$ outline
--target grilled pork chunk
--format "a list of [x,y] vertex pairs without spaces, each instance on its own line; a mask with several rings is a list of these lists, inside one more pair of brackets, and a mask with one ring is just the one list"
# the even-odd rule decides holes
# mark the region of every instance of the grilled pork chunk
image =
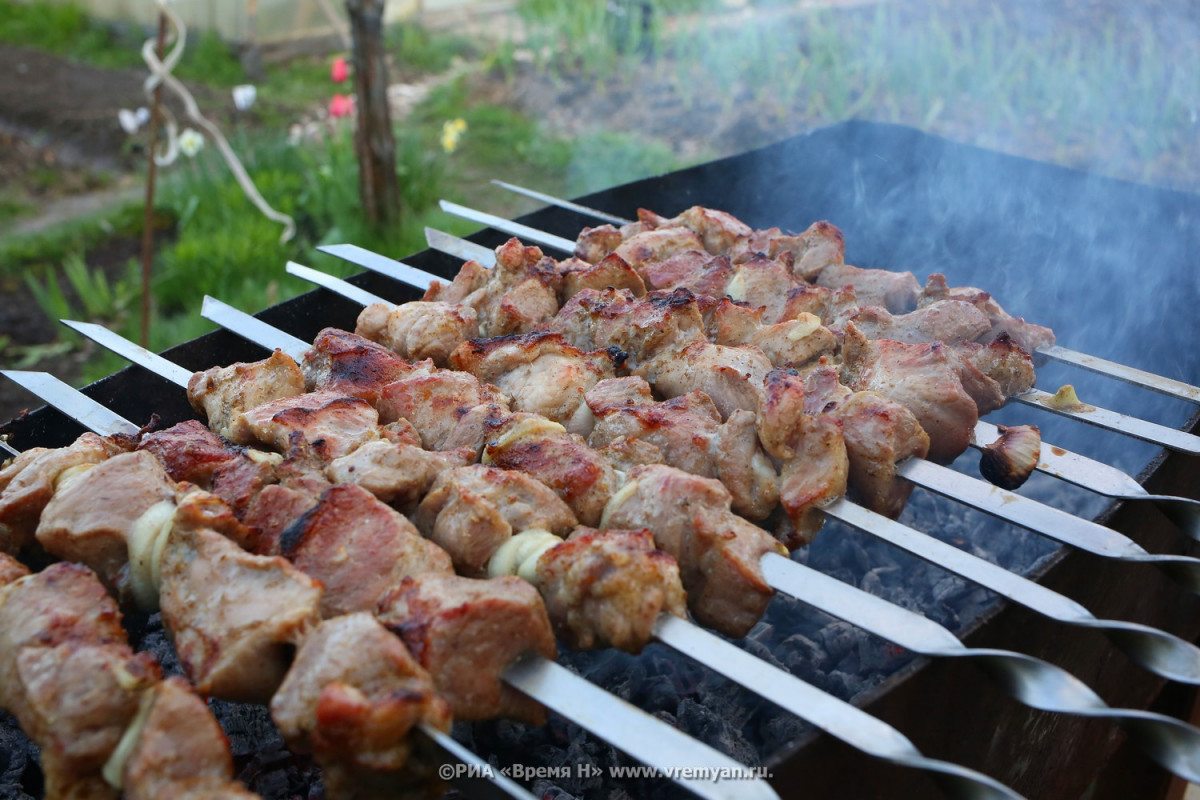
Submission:
[[91,433],[85,433],[66,448],[36,449],[15,459],[5,471],[7,484],[0,493],[0,552],[15,554],[32,540],[43,510],[50,501],[61,477],[77,474],[118,454],[128,450],[132,443],[118,437],[101,437]]
[[302,643],[285,679],[270,703],[272,718],[291,749],[313,754],[325,773],[327,791],[334,797],[357,797],[364,786],[386,778],[394,797],[407,778],[398,772],[408,765],[412,751],[410,735],[413,728],[423,723],[448,732],[451,722],[449,705],[434,692],[434,682],[401,641],[368,613],[355,613],[322,622]]
[[927,305],[946,299],[961,300],[972,304],[986,316],[991,325],[991,331],[980,339],[994,339],[1001,334],[1006,334],[1024,350],[1031,353],[1039,348],[1053,345],[1055,341],[1054,333],[1048,328],[1028,323],[1024,319],[1010,315],[986,292],[975,287],[948,287],[945,276],[935,272],[928,279],[919,299],[920,305]]
[[212,430],[221,436],[232,441],[239,441],[232,433],[232,425],[242,413],[278,399],[297,395],[305,392],[305,379],[300,367],[293,359],[277,350],[265,360],[213,368],[193,375],[187,389],[188,399],[195,410],[204,414]]
[[929,458],[937,463],[949,463],[967,448],[979,413],[976,403],[964,388],[960,373],[960,361],[949,347],[940,343],[905,344],[887,340],[867,341],[851,322],[847,327],[843,348],[842,381],[852,390],[874,391],[904,406],[914,415],[930,439]]
[[546,715],[540,704],[501,682],[500,677],[508,666],[527,652],[554,660],[557,652],[549,617],[538,591],[520,578],[510,576],[488,580],[478,580],[452,575],[430,573],[408,578],[381,600],[378,617],[386,626],[400,636],[421,665],[433,676],[438,694],[449,702],[454,717],[463,720],[488,719],[503,716],[539,725]]
[[211,488],[214,472],[243,457],[244,451],[233,447],[198,420],[187,420],[166,429],[145,434],[138,443],[137,450],[151,453],[160,461],[173,480],[189,482],[206,489]]
[[373,610],[382,595],[406,576],[430,572],[454,573],[450,558],[442,549],[424,539],[408,519],[377,499],[364,488],[353,485],[338,485],[327,490],[315,505],[281,535],[281,553],[309,578],[319,582],[323,589],[320,599],[321,615],[326,618],[354,612]]
[[894,314],[902,314],[914,310],[922,289],[911,271],[898,272],[881,269],[865,269],[841,263],[826,266],[816,278],[816,284],[833,289],[847,286],[852,287],[859,303],[864,306],[882,306]]
[[716,256],[698,249],[674,253],[659,261],[649,261],[642,264],[638,271],[650,290],[672,290],[676,288],[686,288],[696,294],[717,297],[726,295],[726,286],[734,275],[734,268],[727,256]]
[[595,420],[583,400],[583,394],[600,380],[613,375],[619,360],[609,349],[586,353],[566,343],[561,335],[550,333],[537,333],[511,337],[465,342],[451,355],[450,362],[454,369],[468,372],[483,382],[492,384],[511,397],[513,410],[540,414],[565,426],[569,431],[586,436]]
[[321,585],[281,558],[251,555],[218,533],[202,530],[174,530],[165,546],[160,562],[160,603],[165,627],[169,630],[181,662],[192,684],[203,694],[247,702],[266,703],[284,677],[294,646],[320,619]]
[[12,557],[4,553],[0,552],[0,588],[30,574],[28,568]]
[[510,398],[492,385],[484,383],[468,372],[441,370],[427,374],[415,374],[383,387],[378,408],[382,422],[405,419],[418,431],[424,449],[439,451],[450,449],[449,441],[462,439],[460,428],[467,413],[479,406],[497,406],[505,410],[509,408]]
[[394,306],[377,303],[367,306],[358,318],[356,333],[382,345],[404,358],[414,362],[428,359],[440,366],[446,366],[450,353],[463,341],[480,336],[478,313],[470,305],[437,301],[415,301]]
[[992,328],[987,318],[976,306],[964,301],[948,299],[930,303],[905,314],[893,314],[881,306],[863,305],[849,317],[868,339],[889,339],[908,343],[931,342],[943,342],[950,344],[973,341],[985,335]]
[[476,460],[476,453],[467,447],[441,452],[431,452],[409,444],[375,441],[366,443],[351,453],[333,460],[325,469],[326,476],[335,484],[354,484],[365,488],[380,500],[406,513],[414,510],[440,473],[450,468],[469,464]]
[[800,235],[779,235],[770,240],[767,255],[774,260],[786,254],[793,262],[792,271],[797,277],[812,283],[828,268],[835,268],[844,264],[845,243],[843,234],[837,227],[826,221],[818,221],[813,223]]
[[686,290],[667,292],[651,292],[644,298],[637,298],[627,290],[589,290],[574,295],[546,325],[547,330],[560,333],[574,346],[584,350],[593,350],[614,346],[627,355],[627,367],[632,368],[663,351],[705,339],[705,325],[694,295]]
[[762,381],[774,366],[758,348],[717,345],[705,340],[694,342],[677,350],[661,352],[637,368],[634,373],[648,380],[660,394],[666,397],[675,397],[697,389],[704,392],[713,402],[724,419],[740,409],[756,412],[760,404]]
[[613,252],[619,256],[644,278],[643,265],[654,262],[660,262],[673,255],[691,251],[704,251],[703,241],[693,231],[681,226],[673,226],[640,231],[623,240]]
[[595,526],[599,521],[604,507],[620,484],[620,480],[611,463],[585,443],[582,437],[567,432],[561,425],[534,415],[515,413],[498,420],[489,433],[482,454],[482,463],[529,474],[554,491],[571,509],[582,524]]
[[559,293],[560,306],[576,294],[586,289],[599,290],[610,288],[618,290],[628,290],[635,296],[644,296],[648,288],[640,275],[621,258],[613,253],[592,263],[576,258],[567,259],[559,263],[557,267],[564,278]]
[[986,345],[975,342],[962,342],[954,345],[955,350],[963,360],[968,362],[996,383],[1001,394],[1006,398],[1027,391],[1033,387],[1035,383],[1033,359],[1029,352],[1021,347],[1006,333],[1002,333]]
[[418,367],[409,363],[386,347],[362,336],[334,328],[324,328],[314,339],[313,347],[305,353],[301,367],[309,392],[318,390],[360,397],[373,405],[377,404],[380,388],[411,373]]
[[457,572],[469,577],[486,577],[488,563],[495,551],[514,534],[531,528],[542,529],[561,536],[576,525],[575,514],[550,488],[524,473],[478,465],[453,468],[440,474],[421,503],[415,519],[421,532],[449,554]]
[[174,503],[177,486],[155,456],[146,451],[119,454],[61,483],[43,512],[36,531],[37,540],[47,552],[61,559],[81,563],[92,569],[106,586],[122,595],[128,591],[127,576],[122,576],[128,562],[127,540],[136,521],[153,506],[161,502]]
[[632,390],[634,397],[650,396],[650,386],[637,378],[613,379],[622,389],[610,389],[604,380],[585,396],[599,420],[589,439],[590,446],[600,449],[624,440],[636,439],[653,446],[657,452],[654,461],[669,464],[693,474],[720,479],[732,493],[734,510],[752,519],[765,519],[778,503],[778,477],[773,466],[759,445],[755,428],[755,415],[750,411],[736,410],[724,424],[714,403],[703,392],[694,391],[661,403],[651,401],[613,406],[617,391],[628,390],[630,381],[640,381],[643,385]]
[[768,533],[731,512],[731,495],[720,482],[661,465],[634,467],[628,481],[606,506],[602,528],[652,530],[657,546],[676,558],[691,612],[700,623],[734,637],[742,637],[756,624],[774,593],[761,573],[760,559],[768,551],[786,555],[786,548]]
[[58,563],[0,588],[0,706],[12,712],[28,736],[41,747],[46,797],[115,798],[120,794],[102,779],[101,770],[139,709],[139,696],[161,678],[158,665],[149,654],[137,654],[128,646],[117,606],[91,571],[81,565]]
[[231,423],[229,439],[237,444],[260,444],[286,454],[296,446],[310,446],[323,460],[331,460],[347,454],[362,444],[380,437],[378,411],[364,399],[332,391],[318,391],[312,393],[289,396],[251,408],[237,415]]
[[158,800],[169,797],[184,800],[218,799],[245,800],[259,797],[233,780],[233,760],[223,731],[204,701],[194,694],[183,679],[171,677],[154,687],[142,701],[144,717],[138,719],[139,731],[132,749],[124,763],[122,779],[125,800]]
[[598,530],[580,527],[566,541],[545,551],[537,561],[535,581],[557,633],[573,649],[612,647],[638,654],[650,640],[655,621],[663,612],[685,617],[686,599],[675,560],[665,552],[655,548],[653,536],[648,530]]

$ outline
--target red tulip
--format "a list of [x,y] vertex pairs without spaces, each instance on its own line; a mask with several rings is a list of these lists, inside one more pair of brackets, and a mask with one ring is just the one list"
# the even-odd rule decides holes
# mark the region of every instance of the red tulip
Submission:
[[347,63],[344,58],[339,57],[333,61],[331,69],[331,79],[337,83],[343,83],[349,76],[349,69]]
[[328,110],[331,117],[337,118],[349,116],[353,113],[354,107],[354,102],[352,97],[348,95],[335,94],[331,99]]

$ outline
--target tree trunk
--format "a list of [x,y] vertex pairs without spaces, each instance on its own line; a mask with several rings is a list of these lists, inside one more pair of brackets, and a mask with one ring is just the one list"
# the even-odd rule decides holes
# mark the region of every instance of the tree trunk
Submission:
[[387,99],[387,78],[383,37],[383,16],[385,0],[346,0],[353,42],[354,77],[357,106],[356,151],[359,167],[360,198],[363,211],[370,223],[379,226],[390,226],[398,223],[400,218],[400,197],[395,158],[396,148]]

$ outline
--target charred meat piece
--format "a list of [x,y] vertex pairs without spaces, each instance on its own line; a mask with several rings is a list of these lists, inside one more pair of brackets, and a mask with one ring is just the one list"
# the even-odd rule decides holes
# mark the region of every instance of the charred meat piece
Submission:
[[234,800],[246,800],[259,797],[233,780],[233,761],[225,735],[206,703],[194,694],[183,679],[171,677],[154,687],[143,700],[143,709],[136,724],[138,728],[137,738],[122,770],[125,800],[158,800],[162,798],[230,798]]
[[128,443],[121,439],[104,437],[91,433],[85,433],[65,448],[31,451],[28,456],[19,457],[7,468],[9,472],[8,483],[0,494],[0,551],[16,555],[33,537],[43,510],[50,501],[62,477],[77,474],[118,454],[129,450]]
[[433,676],[437,692],[449,702],[455,719],[478,720],[503,716],[536,724],[543,722],[546,714],[541,705],[500,681],[506,667],[527,653],[555,659],[557,652],[552,629],[545,607],[537,590],[520,578],[510,576],[484,580],[432,573],[406,579],[380,602],[379,619],[402,638],[421,665]]
[[1036,425],[1010,426],[997,426],[1001,436],[994,442],[981,448],[980,473],[990,482],[1004,489],[1015,490],[1025,483],[1039,462],[1041,442],[1040,431]]
[[281,539],[284,532],[290,527],[305,513],[316,505],[319,497],[305,491],[273,484],[264,487],[256,494],[242,518],[245,524],[257,532],[257,544],[252,551],[262,555],[280,555],[282,551]]
[[11,711],[29,737],[41,747],[47,797],[117,798],[118,792],[102,780],[101,771],[139,707],[139,695],[161,678],[157,664],[150,655],[134,653],[127,643],[117,607],[93,573],[81,565],[59,563],[0,588],[0,706]]
[[650,465],[633,468],[625,486],[613,497],[605,511],[602,528],[652,530],[657,546],[676,558],[692,615],[702,624],[733,637],[743,637],[760,619],[773,593],[762,574],[760,562],[764,553],[773,552],[786,555],[786,549],[773,536],[730,511],[731,495],[717,480],[697,477],[668,466]]
[[584,393],[602,379],[613,376],[617,361],[609,350],[585,352],[567,343],[560,334],[537,333],[511,337],[465,342],[451,355],[452,367],[474,374],[482,382],[493,384],[511,398],[513,410],[540,414],[565,426],[569,431],[586,436],[595,421],[583,398]]
[[911,271],[899,272],[881,269],[865,269],[840,263],[827,265],[815,279],[818,285],[834,289],[851,286],[860,304],[864,306],[882,306],[895,315],[914,310],[922,289]]
[[960,374],[960,361],[948,346],[937,343],[907,344],[887,340],[867,341],[851,322],[847,327],[843,350],[842,381],[854,391],[875,391],[907,408],[915,417],[930,439],[929,459],[939,463],[949,463],[966,449],[978,418],[977,404],[964,388]]
[[767,256],[774,259],[786,254],[793,262],[792,270],[797,277],[809,282],[813,281],[828,267],[835,267],[844,264],[845,243],[843,234],[837,227],[826,221],[816,221],[800,235],[780,235],[770,240]]
[[203,694],[239,701],[264,703],[270,698],[285,675],[295,643],[320,620],[321,585],[281,558],[250,555],[216,532],[176,530],[169,538],[159,562],[161,606],[165,627],[169,630],[181,662],[192,684]]
[[[662,462],[693,474],[720,479],[732,493],[734,510],[752,519],[765,519],[778,503],[778,477],[773,466],[758,445],[754,414],[748,411],[736,410],[724,424],[716,407],[704,392],[694,391],[661,403],[634,404],[604,410],[588,442],[598,450],[623,440],[636,439],[649,443],[657,449]],[[598,384],[595,402],[599,408],[612,393],[604,385],[608,381]],[[634,379],[614,379],[623,382]]]
[[448,442],[470,410],[481,405],[494,405],[507,409],[510,401],[508,396],[489,384],[483,383],[469,372],[441,370],[427,374],[416,374],[390,384],[382,389],[378,408],[382,423],[402,419],[412,424],[419,434],[423,448],[431,450],[448,450]]
[[594,526],[598,523],[606,503],[619,486],[620,481],[612,465],[600,454],[588,446],[580,436],[568,433],[561,425],[533,415],[516,413],[499,422],[489,434],[482,458],[483,463],[527,473],[554,491],[571,509],[582,524]]
[[305,391],[305,379],[299,365],[290,357],[277,350],[268,358],[258,362],[238,363],[225,367],[216,367],[193,375],[187,389],[188,399],[195,410],[204,414],[212,431],[231,441],[239,441],[232,433],[232,425],[242,413],[278,399],[299,395]]
[[552,259],[545,257],[539,248],[523,246],[515,237],[496,249],[496,266],[489,271],[469,261],[448,288],[436,285],[426,292],[423,300],[465,304],[477,311],[479,335],[485,338],[525,333],[541,328],[541,323],[553,316],[558,308],[558,291],[563,279]]
[[696,298],[704,323],[707,338],[714,343],[726,345],[746,345],[762,326],[762,309],[752,308],[747,304],[734,301],[726,297],[717,298],[701,295]]
[[156,457],[146,451],[119,454],[62,483],[43,512],[36,533],[38,541],[47,552],[59,558],[84,564],[95,571],[105,585],[123,595],[129,590],[122,575],[128,561],[127,540],[136,521],[153,506],[163,502],[173,507],[176,495],[175,484]]
[[328,490],[315,506],[298,519],[281,537],[282,554],[309,578],[319,581],[324,588],[320,600],[321,615],[326,618],[348,613],[374,609],[381,596],[407,576],[428,572],[453,573],[450,557],[444,551],[422,537],[408,519],[377,499],[364,488],[353,485],[339,485]]
[[614,253],[592,263],[574,257],[558,263],[558,269],[562,273],[563,279],[559,294],[560,305],[584,289],[602,290],[609,288],[629,291],[635,296],[644,296],[648,288],[642,278],[621,258]]
[[612,647],[638,654],[650,640],[655,622],[663,612],[686,617],[686,599],[675,560],[665,552],[655,548],[653,536],[649,531],[579,529],[565,542],[547,550],[537,561],[535,580],[557,633],[573,649]]
[[452,351],[463,341],[480,335],[478,314],[471,306],[460,303],[449,303],[437,301],[415,301],[394,306],[376,303],[370,305],[359,315],[356,333],[378,343],[410,361],[431,360],[440,366],[445,366]]
[[138,443],[137,450],[152,453],[163,465],[173,480],[189,482],[206,489],[211,488],[213,476],[216,471],[243,457],[243,451],[233,447],[198,420],[187,420],[164,430],[147,433]]
[[437,477],[429,493],[421,502],[416,518],[417,528],[452,557],[455,570],[468,577],[486,577],[488,563],[495,551],[515,533],[536,527],[561,536],[575,526],[576,519],[569,507],[548,487],[526,474],[487,466],[475,465],[447,470]]
[[321,390],[359,397],[374,405],[378,400],[379,388],[412,372],[414,367],[391,350],[365,337],[333,328],[325,328],[316,337],[312,348],[306,352],[301,366],[309,391]]
[[232,422],[230,440],[240,444],[259,444],[287,454],[293,448],[305,446],[312,448],[321,459],[330,460],[347,454],[365,442],[379,438],[378,413],[370,403],[361,398],[330,391],[319,391],[311,393],[286,397],[242,412]]
[[842,496],[846,490],[849,468],[848,456],[840,421],[830,416],[809,414],[806,409],[803,382],[791,371],[778,370],[769,374],[764,384],[765,400],[758,421],[759,435],[767,452],[780,463],[780,499],[789,524],[781,530],[781,539],[788,549],[795,549],[810,542],[823,524],[824,518],[819,509]]
[[652,292],[643,298],[635,298],[629,291],[607,290],[584,290],[570,299],[547,325],[548,330],[560,333],[573,345],[585,350],[615,347],[625,354],[628,367],[632,368],[663,351],[684,346],[688,343],[705,340],[706,327],[695,297],[689,290],[682,289],[669,292]]
[[894,315],[885,308],[875,305],[864,305],[849,317],[868,339],[889,339],[908,343],[931,342],[941,341],[950,344],[974,341],[987,333],[991,328],[990,322],[984,314],[972,304],[964,301],[947,299],[930,303],[907,313]]
[[[408,764],[412,751],[411,730],[422,723],[447,732],[451,722],[449,705],[435,693],[433,680],[400,640],[368,613],[355,613],[322,622],[302,643],[283,683],[270,704],[272,718],[291,749],[313,755],[326,772],[326,782],[342,783],[355,778],[360,789],[363,784],[361,771],[389,779],[396,792],[406,777],[400,772]],[[326,788],[334,796],[356,796],[336,789],[337,785]]]
[[447,469],[473,463],[476,453],[466,447],[442,452],[431,452],[408,444],[376,441],[363,445],[353,452],[332,461],[325,471],[329,480],[336,484],[354,484],[365,488],[382,501],[406,513],[414,510],[440,473]]
[[993,339],[1002,334],[1007,334],[1023,349],[1030,353],[1041,347],[1047,347],[1055,344],[1055,336],[1049,328],[1029,323],[1022,318],[1009,315],[990,294],[976,287],[948,287],[944,274],[934,273],[928,279],[919,301],[922,306],[946,299],[965,301],[972,304],[986,316],[991,325],[991,330],[980,339]]
[[643,263],[638,271],[650,290],[671,290],[684,287],[696,294],[717,297],[725,295],[727,285],[734,275],[734,268],[726,256],[715,256],[702,250],[685,250],[668,256],[663,259]]

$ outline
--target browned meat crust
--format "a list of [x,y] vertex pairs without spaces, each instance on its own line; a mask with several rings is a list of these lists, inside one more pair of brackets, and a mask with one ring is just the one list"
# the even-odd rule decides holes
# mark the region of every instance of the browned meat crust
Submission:
[[544,722],[545,712],[541,705],[499,680],[508,665],[529,652],[553,660],[557,653],[549,617],[538,591],[519,577],[505,577],[482,581],[451,575],[427,574],[406,579],[381,601],[379,618],[388,628],[400,635],[421,665],[432,675],[439,694],[449,702],[455,719],[478,720],[502,716],[537,724]]

